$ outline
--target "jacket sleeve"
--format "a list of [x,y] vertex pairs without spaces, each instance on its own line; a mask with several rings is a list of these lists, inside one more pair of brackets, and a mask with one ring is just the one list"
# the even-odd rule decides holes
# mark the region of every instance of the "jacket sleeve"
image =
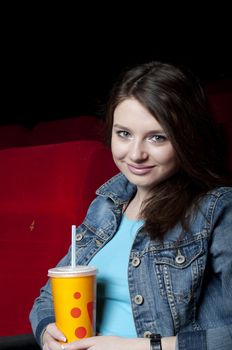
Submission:
[[[207,269],[211,270],[206,272],[212,277],[205,286],[205,296],[201,301],[198,308],[199,316],[201,312],[205,312],[217,305],[217,313],[213,319],[208,320],[208,325],[205,329],[194,332],[187,332],[179,333],[177,337],[178,350],[232,350],[232,191],[228,191],[218,199],[213,211],[212,222],[212,232],[209,244],[209,251]],[[211,309],[210,315],[213,313]]]
[[[55,318],[54,314],[53,303],[50,280],[48,280],[46,284],[41,288],[39,297],[35,299],[32,309],[31,309],[29,317],[34,335],[36,340],[38,344],[42,347],[41,340],[41,336],[48,324],[55,322]],[[70,265],[71,255],[71,246],[67,254],[58,264],[58,266],[63,266]]]

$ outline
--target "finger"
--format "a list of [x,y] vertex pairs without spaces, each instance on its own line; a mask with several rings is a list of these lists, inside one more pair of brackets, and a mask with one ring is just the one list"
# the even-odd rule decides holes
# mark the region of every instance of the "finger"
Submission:
[[52,341],[48,343],[46,343],[44,344],[43,349],[44,350],[59,350],[63,349],[64,350],[65,348],[65,346],[64,345],[59,343],[59,342]]
[[86,350],[95,345],[96,343],[95,338],[97,337],[89,337],[91,338],[86,338],[81,340],[75,341],[71,343],[65,344],[64,347],[65,350]]
[[52,337],[46,330],[44,339],[45,341],[43,346],[43,350],[59,350],[64,349],[63,345],[56,339],[53,337]]
[[55,323],[52,323],[47,326],[46,330],[49,334],[50,335],[55,339],[59,341],[66,342],[66,338],[64,334],[59,330]]
[[51,350],[49,346],[48,347],[48,343],[44,343],[43,348],[41,349],[46,350]]

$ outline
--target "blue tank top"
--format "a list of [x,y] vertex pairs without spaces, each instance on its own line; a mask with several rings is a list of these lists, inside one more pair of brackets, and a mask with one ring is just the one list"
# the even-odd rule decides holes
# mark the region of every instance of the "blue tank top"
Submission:
[[136,331],[133,318],[128,283],[128,265],[130,252],[136,233],[143,224],[143,220],[130,220],[124,215],[123,215],[119,228],[112,240],[107,243],[96,255],[91,261],[90,264],[98,268],[97,281],[97,306],[96,329],[99,334],[104,335],[112,335],[126,337],[137,337]]

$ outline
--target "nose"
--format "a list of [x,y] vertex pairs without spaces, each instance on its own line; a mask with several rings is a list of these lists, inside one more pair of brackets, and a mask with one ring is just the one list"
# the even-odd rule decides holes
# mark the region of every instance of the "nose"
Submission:
[[148,157],[148,153],[145,146],[143,142],[138,141],[134,141],[131,145],[130,154],[130,159],[134,162],[135,162],[139,163],[145,161]]

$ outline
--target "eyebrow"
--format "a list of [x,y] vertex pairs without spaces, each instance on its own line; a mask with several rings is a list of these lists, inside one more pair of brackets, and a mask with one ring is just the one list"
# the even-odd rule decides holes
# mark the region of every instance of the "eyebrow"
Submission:
[[114,124],[113,127],[116,128],[122,129],[125,130],[131,130],[125,126],[118,124]]
[[[166,134],[165,131],[162,129],[157,129],[155,130],[149,130],[147,134],[154,134],[158,133],[167,135]],[[128,131],[132,130],[131,129],[125,126],[118,124],[114,124],[113,127],[116,128],[122,129]]]

